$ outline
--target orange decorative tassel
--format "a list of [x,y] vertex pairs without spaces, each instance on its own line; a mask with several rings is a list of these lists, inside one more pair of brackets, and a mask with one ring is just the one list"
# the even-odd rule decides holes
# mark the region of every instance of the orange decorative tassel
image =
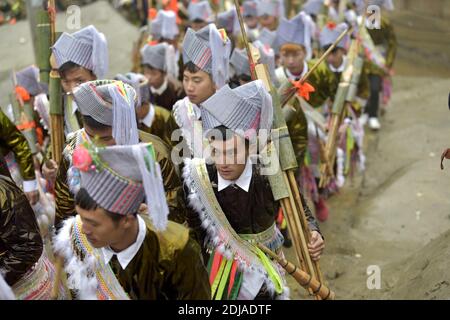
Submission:
[[26,102],[30,100],[30,95],[26,89],[24,87],[20,86],[16,86],[15,91],[18,96],[22,99],[22,101]]
[[148,11],[148,18],[149,16],[150,20],[154,20],[155,19],[157,14],[157,10],[154,8],[150,8]]
[[296,94],[308,101],[310,98],[310,94],[311,92],[315,92],[315,88],[310,84],[307,82],[302,83],[299,81],[291,81],[292,85],[296,88]]

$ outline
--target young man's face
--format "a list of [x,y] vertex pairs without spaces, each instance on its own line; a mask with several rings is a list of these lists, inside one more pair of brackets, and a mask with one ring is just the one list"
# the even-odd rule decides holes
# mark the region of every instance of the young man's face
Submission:
[[267,15],[263,15],[258,18],[258,20],[262,28],[264,28],[264,27],[270,30],[271,31],[275,31],[277,28],[277,19],[275,16]]
[[92,128],[85,124],[84,125],[84,129],[86,133],[93,142],[95,138],[95,140],[97,145],[100,146],[111,146],[116,145],[115,139],[113,138],[112,133],[112,127],[109,127],[101,130]]
[[258,18],[253,16],[248,16],[243,18],[247,26],[251,29],[253,29],[257,27],[258,25]]
[[218,172],[223,179],[230,180],[237,180],[244,171],[247,157],[247,151],[245,141],[242,137],[235,135],[230,139],[223,141],[220,139],[215,139],[210,142],[212,154],[212,158],[214,162]]
[[85,82],[92,81],[97,79],[95,75],[89,70],[85,68],[81,67],[75,67],[65,71],[64,74],[61,74],[61,84],[65,93],[73,93],[74,88]]
[[287,49],[281,49],[280,54],[281,64],[290,71],[293,75],[299,75],[303,72],[304,62],[306,55],[306,50],[299,46],[294,46]]
[[344,56],[345,56],[345,52],[342,48],[338,48],[332,52],[328,55],[327,60],[328,64],[333,66],[334,68],[338,68],[342,65]]
[[82,209],[78,206],[76,206],[76,210],[80,217],[82,222],[82,231],[86,236],[89,241],[94,248],[98,248],[110,246],[111,248],[120,247],[120,244],[125,237],[125,233],[129,231],[128,225],[130,221],[127,221],[133,217],[124,217],[115,223],[110,216],[108,216],[104,209],[100,208],[93,210],[86,210]]
[[143,69],[144,75],[148,81],[149,85],[153,87],[154,88],[158,89],[163,85],[166,75],[163,71],[146,66],[145,65]]
[[183,87],[187,96],[191,102],[197,105],[205,101],[209,98],[216,92],[216,88],[209,74],[205,72],[200,70],[194,73],[193,73],[185,69],[183,76]]

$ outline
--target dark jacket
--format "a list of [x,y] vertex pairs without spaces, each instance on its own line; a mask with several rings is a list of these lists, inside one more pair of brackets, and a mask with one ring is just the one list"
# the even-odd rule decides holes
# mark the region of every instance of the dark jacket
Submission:
[[38,261],[42,254],[43,248],[43,244],[36,218],[34,213],[25,195],[15,184],[10,178],[0,175],[0,270],[5,272],[4,276],[7,283],[12,286]]
[[150,92],[150,102],[154,105],[159,106],[171,111],[174,104],[179,100],[185,97],[185,94],[181,84],[177,81],[169,79],[168,82],[167,88],[161,95],[157,95]]
[[[211,183],[218,201],[229,222],[237,234],[253,234],[262,232],[266,230],[274,224],[280,206],[279,202],[274,200],[269,182],[267,178],[259,174],[259,170],[257,166],[253,165],[252,179],[247,193],[239,187],[231,185],[219,192],[218,189],[218,174],[215,165],[208,165],[207,167]],[[202,244],[206,234],[204,230],[201,226],[201,221],[197,212],[190,208],[187,211],[187,218],[189,226],[195,230],[198,239]],[[320,231],[318,225],[302,195],[302,201],[310,230]],[[185,186],[186,195],[188,191]]]

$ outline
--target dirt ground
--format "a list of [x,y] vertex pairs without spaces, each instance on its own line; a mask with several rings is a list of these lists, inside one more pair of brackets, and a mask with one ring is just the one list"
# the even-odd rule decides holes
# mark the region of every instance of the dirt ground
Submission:
[[[382,130],[378,133],[366,132],[365,147],[367,170],[356,177],[353,182],[349,181],[340,194],[329,199],[330,219],[320,225],[326,240],[326,249],[321,261],[321,268],[330,286],[336,293],[337,299],[450,299],[450,293],[450,197],[450,172],[447,168],[442,172],[439,167],[440,156],[444,148],[450,146],[450,113],[447,104],[450,87],[450,42],[442,42],[450,36],[450,25],[448,21],[431,17],[423,17],[411,12],[397,12],[391,16],[398,37],[399,47],[395,69],[393,97],[385,115],[382,119]],[[380,289],[368,289],[368,269],[379,267],[381,279]],[[305,298],[304,291],[290,279],[292,298]],[[294,260],[292,249],[287,253]],[[420,25],[420,30],[411,29]]]
[[[330,286],[336,293],[338,299],[450,299],[450,197],[450,161],[444,164],[447,168],[442,172],[439,167],[440,155],[444,148],[450,147],[450,113],[447,102],[450,86],[450,22],[442,18],[421,15],[408,11],[397,11],[392,16],[398,38],[399,48],[395,69],[393,98],[382,121],[382,130],[378,133],[367,133],[365,143],[367,170],[350,181],[340,193],[329,200],[330,219],[320,225],[326,240],[326,250],[321,261],[321,268]],[[137,38],[137,29],[127,22],[105,3],[98,2],[82,8],[82,25],[93,24],[106,35],[110,49],[110,76],[130,70],[131,41]],[[6,94],[10,89],[8,80],[10,69],[23,67],[34,62],[28,22],[22,21],[13,26],[1,26],[0,31],[0,93],[0,105],[5,106],[8,100]],[[370,266],[377,266],[381,273],[381,289],[367,289],[367,271]],[[304,290],[289,278],[292,299],[305,298]],[[64,30],[64,14],[58,14],[59,30]],[[292,250],[288,250],[287,254],[293,261]]]

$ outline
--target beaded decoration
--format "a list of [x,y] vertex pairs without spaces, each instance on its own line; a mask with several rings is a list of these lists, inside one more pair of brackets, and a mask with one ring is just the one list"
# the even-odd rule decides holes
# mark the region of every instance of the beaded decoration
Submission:
[[[55,280],[55,268],[48,258],[44,250],[43,254],[33,267],[16,283],[13,285],[12,289],[15,295],[18,300],[52,300],[52,291]],[[61,293],[58,298],[63,300],[67,298],[62,284],[61,282],[59,292]]]
[[93,247],[82,232],[82,222],[80,217],[78,216],[66,219],[63,226],[55,237],[54,242],[55,251],[64,257],[66,262],[65,269],[68,275],[68,287],[75,292],[77,299],[106,300],[129,300],[129,297],[120,284],[114,273],[109,265],[105,263],[101,250]]

